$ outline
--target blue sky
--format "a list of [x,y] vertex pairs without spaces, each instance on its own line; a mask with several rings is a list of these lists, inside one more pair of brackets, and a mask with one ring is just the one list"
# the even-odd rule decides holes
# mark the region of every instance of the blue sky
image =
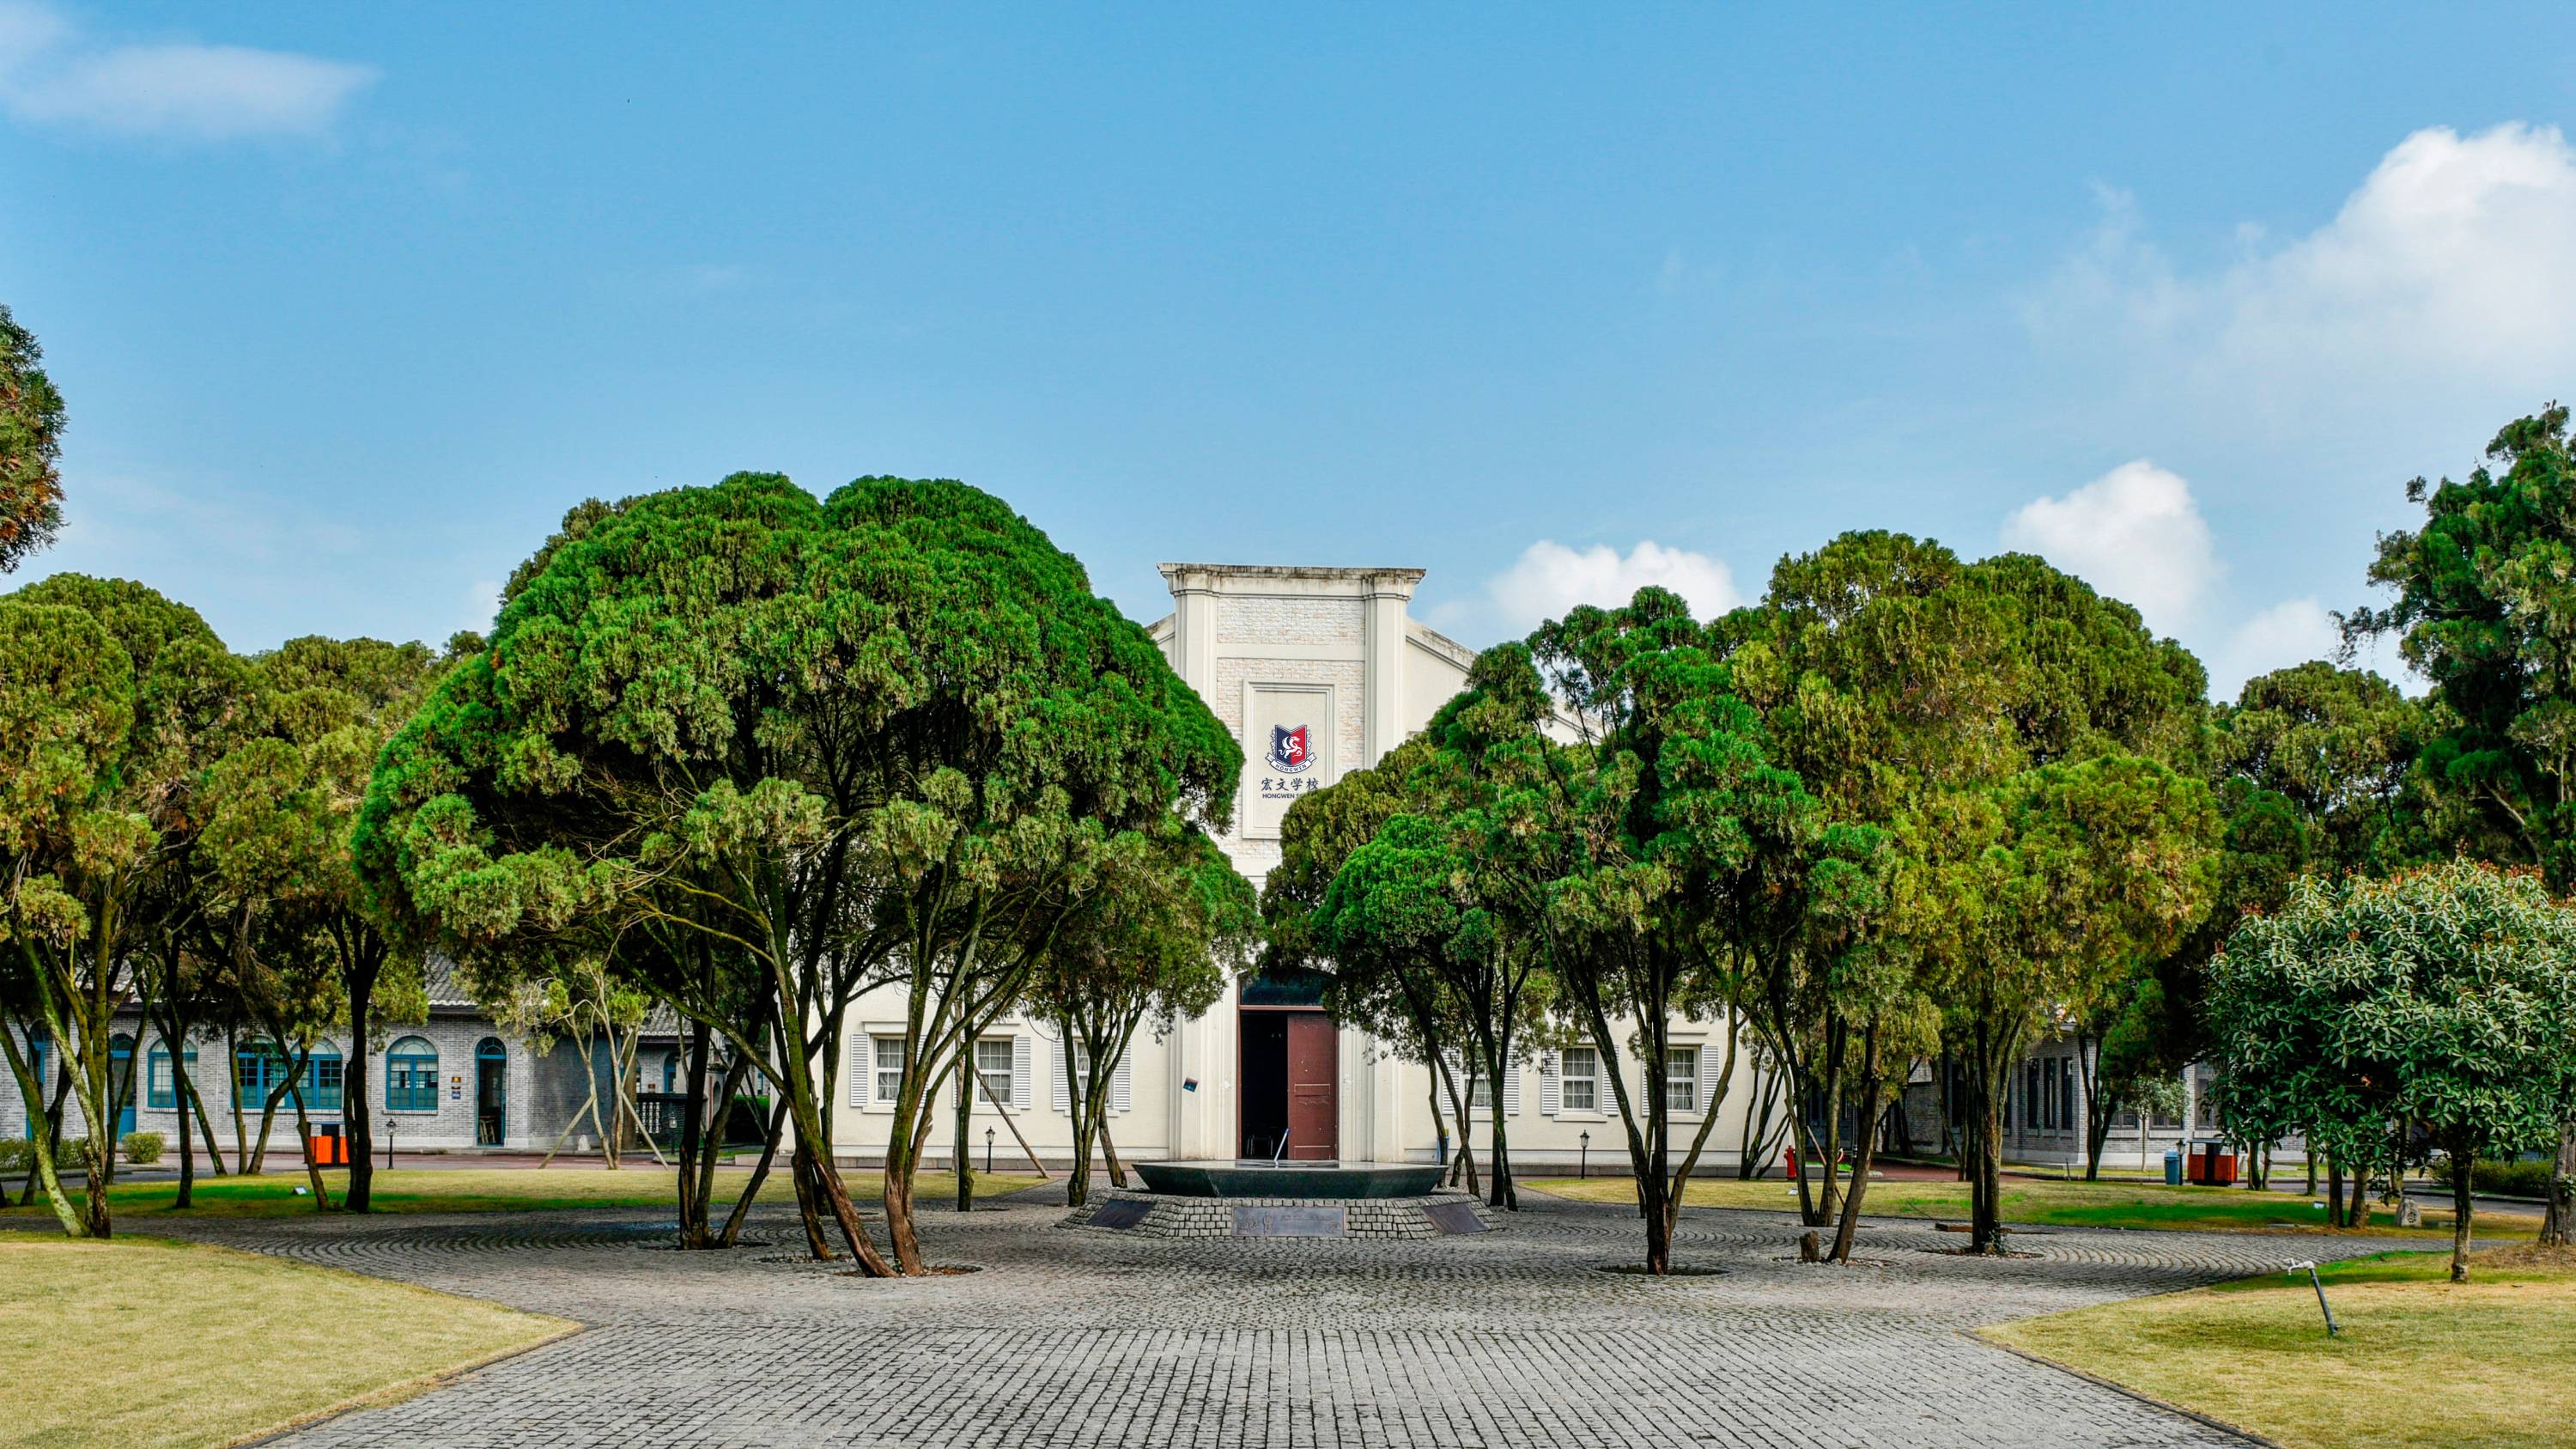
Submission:
[[1708,610],[1757,594],[1774,560],[1857,526],[1930,533],[1969,554],[2031,546],[2133,602],[2208,658],[2220,685],[2325,648],[2324,610],[2360,603],[2373,534],[2407,524],[2406,478],[2466,470],[2497,426],[2562,394],[2576,359],[2576,151],[2564,138],[2576,49],[2561,11],[2323,6],[1734,13],[1716,7],[766,8],[751,16],[617,8],[0,4],[0,297],[38,334],[70,406],[67,536],[28,567],[135,575],[199,606],[237,648],[313,631],[435,638],[485,621],[495,586],[575,501],[776,468],[820,492],[866,472],[959,477],[1002,494],[1090,565],[1097,586],[1141,620],[1166,612],[1157,560],[1411,564],[1430,568],[1416,612],[1480,645],[1579,598],[1669,580]]

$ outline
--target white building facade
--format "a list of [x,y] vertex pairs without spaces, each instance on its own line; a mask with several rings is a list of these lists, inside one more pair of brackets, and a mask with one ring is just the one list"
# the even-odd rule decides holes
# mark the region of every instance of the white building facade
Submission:
[[[1174,612],[1149,628],[1175,669],[1234,733],[1246,757],[1233,830],[1219,842],[1256,890],[1280,858],[1279,823],[1292,801],[1377,762],[1463,689],[1474,653],[1408,615],[1422,569],[1164,564]],[[1340,1027],[1311,1002],[1238,981],[1215,1007],[1158,1040],[1141,1034],[1114,1076],[1108,1130],[1125,1159],[1437,1160],[1444,1139],[1426,1067],[1401,1060],[1365,1032]],[[1511,1069],[1498,1092],[1480,1089],[1474,1144],[1482,1158],[1491,1111],[1503,1112],[1515,1168],[1626,1171],[1624,1139],[1597,1043],[1534,1054]],[[997,1023],[976,1046],[979,1077],[1011,1083],[1006,1104],[977,1103],[965,1144],[952,1143],[954,1113],[939,1113],[928,1152],[937,1161],[962,1148],[981,1166],[991,1131],[994,1165],[1024,1160],[1011,1128],[1050,1164],[1070,1156],[1071,1134],[1058,1034],[1050,1023],[1014,1016]],[[837,1155],[855,1164],[880,1161],[901,1066],[904,997],[892,989],[861,998],[849,1011],[834,1128]],[[1711,1131],[1702,1171],[1733,1172],[1750,1090],[1749,1068],[1724,1093],[1725,1024],[1676,1018],[1673,1078],[1658,1088],[1685,1140],[1715,1100],[1722,1118]],[[1637,1070],[1624,1039],[1616,1060]]]

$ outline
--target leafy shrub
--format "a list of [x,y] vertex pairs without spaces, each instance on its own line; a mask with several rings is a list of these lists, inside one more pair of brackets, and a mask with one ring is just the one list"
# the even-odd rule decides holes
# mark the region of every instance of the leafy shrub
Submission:
[[25,1139],[0,1139],[0,1174],[15,1174],[31,1170],[33,1163],[33,1144]]
[[2482,1159],[2473,1164],[2472,1181],[2476,1190],[2504,1195],[2536,1198],[2547,1197],[2555,1171],[2554,1162],[2546,1159],[2503,1162]]
[[[2554,1161],[2548,1158],[2508,1161],[2480,1158],[2473,1164],[2471,1175],[2473,1191],[2515,1197],[2546,1198],[2555,1172]],[[2449,1160],[2446,1155],[2435,1154],[2428,1166],[2428,1172],[2434,1183],[2446,1185],[2449,1180]]]
[[138,1165],[149,1165],[157,1162],[163,1154],[165,1144],[163,1136],[156,1132],[137,1131],[125,1135],[120,1141],[120,1150],[129,1162]]

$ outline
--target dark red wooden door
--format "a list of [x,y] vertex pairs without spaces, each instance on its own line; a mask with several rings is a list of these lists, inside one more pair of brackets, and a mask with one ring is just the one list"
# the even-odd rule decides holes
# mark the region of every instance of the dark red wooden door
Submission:
[[1327,1013],[1302,1011],[1287,1015],[1289,1159],[1333,1161],[1337,1156],[1338,1106],[1338,1033],[1331,1017]]

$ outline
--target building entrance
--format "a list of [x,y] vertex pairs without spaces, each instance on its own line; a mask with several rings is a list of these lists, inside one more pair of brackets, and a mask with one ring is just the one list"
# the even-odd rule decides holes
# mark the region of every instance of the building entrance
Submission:
[[1318,1010],[1245,1008],[1239,1012],[1239,1058],[1240,1112],[1238,1155],[1245,1158],[1314,1161],[1338,1160],[1338,1032],[1329,1014]]

